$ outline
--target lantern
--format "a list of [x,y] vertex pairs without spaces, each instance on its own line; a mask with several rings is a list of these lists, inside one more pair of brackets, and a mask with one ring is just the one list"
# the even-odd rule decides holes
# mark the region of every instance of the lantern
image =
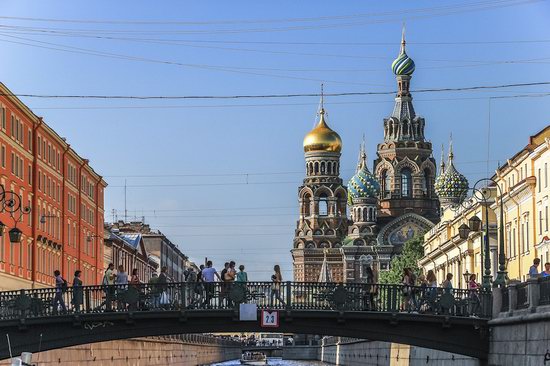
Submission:
[[9,231],[9,238],[11,243],[13,244],[18,243],[21,241],[22,231],[16,227]]
[[467,239],[469,235],[470,229],[468,225],[464,224],[462,224],[458,229],[459,233],[459,237],[462,239]]

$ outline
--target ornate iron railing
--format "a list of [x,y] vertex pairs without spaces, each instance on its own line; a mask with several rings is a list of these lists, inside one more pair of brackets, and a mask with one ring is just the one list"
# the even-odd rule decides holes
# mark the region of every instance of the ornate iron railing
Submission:
[[370,311],[377,312],[404,312],[453,316],[476,316],[486,318],[490,317],[491,294],[473,290],[449,289],[378,284],[334,283],[266,282],[230,283],[204,283],[176,283],[71,287],[65,288],[53,288],[0,292],[0,320],[53,316],[70,313],[85,313],[187,310],[232,310],[242,303],[254,303],[261,309],[302,310]]

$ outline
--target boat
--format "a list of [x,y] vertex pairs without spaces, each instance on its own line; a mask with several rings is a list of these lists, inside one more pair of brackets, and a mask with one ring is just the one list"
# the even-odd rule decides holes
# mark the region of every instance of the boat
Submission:
[[267,358],[265,354],[260,352],[247,352],[242,355],[240,362],[243,365],[267,365]]

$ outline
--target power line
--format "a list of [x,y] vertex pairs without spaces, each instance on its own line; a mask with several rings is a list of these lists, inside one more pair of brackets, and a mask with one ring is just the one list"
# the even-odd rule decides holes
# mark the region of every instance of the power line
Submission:
[[[320,93],[300,93],[278,94],[252,94],[230,95],[198,95],[176,96],[158,96],[151,95],[147,96],[115,95],[72,95],[68,94],[64,95],[44,94],[8,93],[0,93],[1,96],[21,97],[55,99],[117,99],[146,100],[157,99],[164,100],[187,99],[263,99],[313,97],[320,97]],[[550,81],[544,81],[542,82],[532,82],[492,85],[483,85],[449,88],[428,88],[411,90],[412,93],[424,93],[447,92],[501,89],[530,86],[535,86],[550,85]],[[365,92],[350,92],[324,93],[324,97],[341,97],[354,96],[377,95],[387,95],[396,94],[395,90],[391,91]],[[500,97],[505,99],[505,96]]]
[[[405,20],[424,19],[436,17],[470,12],[475,11],[481,11],[535,3],[545,0],[525,0],[521,1],[513,0],[492,0],[463,4],[414,9],[410,9],[393,14],[389,13],[384,16],[393,15],[397,17],[382,19],[363,20],[351,22],[314,25],[306,25],[272,28],[257,28],[225,29],[203,30],[154,30],[146,31],[124,30],[81,29],[70,29],[62,28],[57,30],[64,32],[87,32],[109,34],[197,34],[203,35],[206,34],[227,34],[250,33],[280,32],[319,29],[328,29],[360,26],[364,25],[397,22],[403,22],[403,14],[407,14]],[[22,29],[32,29],[45,32],[52,31],[45,28],[18,27]],[[418,13],[420,15],[410,15]]]
[[[168,109],[211,108],[239,108],[262,107],[297,106],[309,106],[316,105],[316,103],[259,103],[257,104],[233,104],[211,105],[194,105],[142,106],[85,106],[63,107],[33,107],[33,110],[100,110],[133,109]],[[525,94],[505,96],[493,96],[471,97],[442,98],[432,99],[415,99],[415,102],[434,102],[464,100],[479,100],[509,98],[530,98],[550,96],[550,92],[546,93],[532,92]],[[396,102],[390,100],[382,101],[362,101],[340,102],[331,102],[330,105],[366,104],[392,104]]]
[[[226,24],[233,24],[270,23],[307,22],[334,20],[351,19],[378,16],[384,16],[400,14],[407,14],[428,11],[459,8],[470,6],[476,6],[494,3],[494,1],[477,1],[468,3],[453,5],[447,5],[436,7],[412,8],[381,12],[373,12],[356,14],[323,16],[311,17],[304,17],[269,19],[251,19],[229,20],[201,21],[165,20],[124,20],[90,19],[43,18],[31,17],[0,16],[0,19],[22,21],[38,22],[61,23],[94,24],[138,25],[203,25]],[[503,4],[511,1],[499,1]]]

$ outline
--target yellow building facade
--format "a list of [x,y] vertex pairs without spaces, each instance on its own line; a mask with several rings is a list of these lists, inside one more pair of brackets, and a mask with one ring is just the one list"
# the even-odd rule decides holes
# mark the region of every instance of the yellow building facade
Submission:
[[[498,270],[498,249],[499,233],[497,229],[500,225],[500,207],[504,206],[504,236],[506,267],[509,279],[525,281],[534,258],[539,257],[543,264],[550,261],[549,205],[548,198],[550,194],[549,176],[550,162],[550,126],[530,137],[527,145],[496,170],[495,174],[492,178],[499,186],[486,188],[485,195],[488,199],[484,201],[477,197],[471,196],[459,204],[442,206],[441,221],[424,235],[424,257],[418,262],[425,272],[433,269],[440,284],[448,273],[453,273],[453,286],[458,287],[466,287],[464,276],[465,272],[477,274],[477,280],[481,283],[483,274],[482,247],[485,224],[489,224],[489,238],[491,273],[494,280]],[[467,224],[474,215],[481,219],[481,232],[470,231],[467,239],[461,239],[459,235],[460,225]]]

